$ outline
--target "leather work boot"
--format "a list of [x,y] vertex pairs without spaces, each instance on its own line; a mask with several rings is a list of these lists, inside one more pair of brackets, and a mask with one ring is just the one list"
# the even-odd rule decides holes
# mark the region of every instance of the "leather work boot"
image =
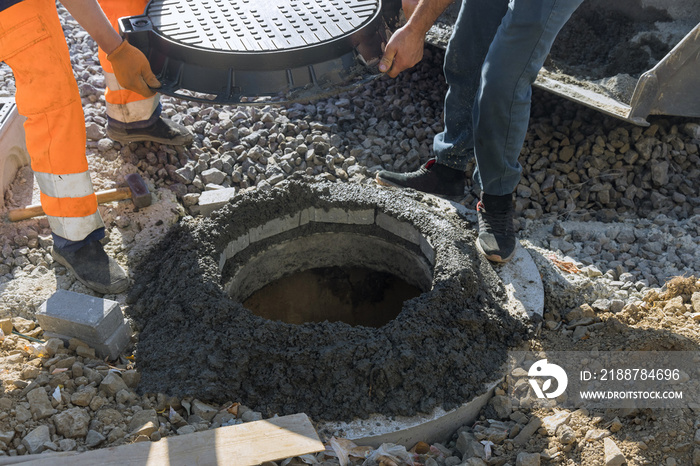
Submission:
[[477,249],[491,261],[501,263],[507,262],[514,256],[516,245],[516,240],[513,222],[514,207],[512,194],[500,196],[487,194],[482,192],[481,199],[477,205],[477,212],[479,227],[478,239],[476,243]]
[[104,251],[102,244],[98,241],[94,241],[73,252],[62,251],[53,247],[52,255],[55,260],[64,266],[82,283],[96,292],[103,294],[116,294],[126,291],[129,285],[129,279],[124,269]]
[[438,195],[457,200],[461,200],[464,195],[465,181],[465,174],[463,171],[451,168],[445,165],[436,163],[436,159],[430,159],[424,166],[413,172],[405,173],[399,173],[383,170],[377,173],[376,178],[377,183],[384,186],[390,186],[404,188],[412,188],[419,191]]
[[152,125],[148,127],[131,129],[119,128],[108,123],[106,132],[108,137],[120,143],[125,144],[132,142],[140,142],[149,141],[161,144],[180,146],[181,145],[190,145],[193,141],[193,135],[186,127],[163,117],[159,117],[157,121]]

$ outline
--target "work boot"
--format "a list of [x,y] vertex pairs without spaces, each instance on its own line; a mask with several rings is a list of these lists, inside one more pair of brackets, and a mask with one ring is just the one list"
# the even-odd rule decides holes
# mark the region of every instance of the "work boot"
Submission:
[[143,128],[136,128],[132,129],[120,128],[115,125],[107,124],[107,136],[116,141],[123,144],[134,142],[150,141],[162,144],[179,146],[182,145],[190,145],[193,141],[193,135],[186,127],[163,117],[159,117],[157,121],[150,126]]
[[477,213],[479,225],[479,234],[476,244],[478,249],[490,261],[502,263],[509,261],[514,254],[516,245],[515,233],[513,223],[514,204],[512,194],[501,196],[490,195],[482,192],[481,198],[477,205]]
[[52,255],[55,260],[64,266],[82,283],[96,292],[103,294],[116,294],[126,291],[129,285],[129,280],[125,271],[114,259],[107,255],[99,241],[93,241],[73,252],[63,251],[59,249],[53,248]]
[[377,173],[376,178],[377,183],[384,186],[390,186],[404,188],[412,188],[416,190],[424,192],[452,198],[457,198],[461,199],[464,195],[465,181],[465,175],[464,171],[454,169],[436,162],[436,159],[430,159],[425,165],[416,171],[407,173],[399,173],[383,170]]

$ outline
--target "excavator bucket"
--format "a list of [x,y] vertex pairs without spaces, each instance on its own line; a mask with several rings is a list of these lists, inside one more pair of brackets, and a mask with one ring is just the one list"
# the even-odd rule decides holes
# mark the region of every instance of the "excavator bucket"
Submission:
[[[670,115],[700,117],[700,0],[585,0],[562,30],[554,43],[549,57],[535,82],[535,86],[613,116],[641,126],[648,126],[647,117],[651,115]],[[439,46],[445,46],[447,36],[456,17],[455,3],[442,17],[428,36],[428,41]]]

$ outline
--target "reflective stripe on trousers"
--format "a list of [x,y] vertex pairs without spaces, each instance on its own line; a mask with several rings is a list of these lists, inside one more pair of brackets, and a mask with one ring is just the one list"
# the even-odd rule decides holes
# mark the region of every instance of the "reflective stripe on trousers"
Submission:
[[[118,83],[113,73],[112,64],[107,60],[105,51],[99,49],[98,54],[101,65],[104,71],[106,86],[105,97],[107,113],[110,118],[125,123],[132,123],[147,120],[151,117],[158,107],[160,99],[158,94],[148,98],[144,97],[137,93],[122,88]],[[100,5],[113,27],[118,31],[118,21],[119,17],[138,15],[143,14],[149,0],[99,0]]]
[[53,0],[26,0],[0,12],[0,59],[12,68],[17,88],[15,99],[19,113],[27,117],[24,127],[32,168],[41,191],[41,200],[53,233],[73,241],[80,241],[97,229],[104,227],[90,180],[85,152],[86,139],[84,117],[78,88],[73,75],[68,49]]

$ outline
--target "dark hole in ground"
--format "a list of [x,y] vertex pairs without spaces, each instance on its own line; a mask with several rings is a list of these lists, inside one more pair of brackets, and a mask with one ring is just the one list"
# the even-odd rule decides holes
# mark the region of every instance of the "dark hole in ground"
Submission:
[[421,295],[421,290],[392,274],[359,267],[340,267],[336,266],[312,269],[293,274],[274,281],[252,294],[243,304],[256,315],[271,320],[278,320],[292,324],[301,324],[307,322],[343,322],[355,326],[359,325],[378,328],[390,322],[400,313],[404,301]]

